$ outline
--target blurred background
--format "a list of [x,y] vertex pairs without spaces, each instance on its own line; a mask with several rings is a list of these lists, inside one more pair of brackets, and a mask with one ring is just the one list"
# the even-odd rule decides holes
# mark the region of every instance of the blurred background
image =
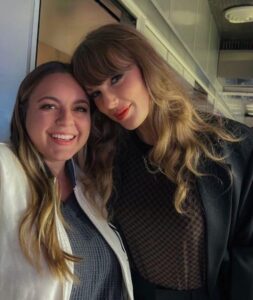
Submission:
[[51,60],[69,61],[74,50],[88,31],[107,23],[123,22],[135,27],[145,35],[169,64],[173,67],[179,80],[183,82],[191,95],[195,106],[201,110],[226,116],[253,127],[253,41],[252,37],[253,27],[253,1],[233,0],[103,0],[0,0],[0,129],[0,141],[7,140],[9,135],[9,123],[18,86],[25,75],[38,64]]

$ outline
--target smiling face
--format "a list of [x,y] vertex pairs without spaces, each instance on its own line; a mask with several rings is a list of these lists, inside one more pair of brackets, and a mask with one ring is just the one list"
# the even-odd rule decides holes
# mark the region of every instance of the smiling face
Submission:
[[131,65],[128,69],[119,74],[105,80],[101,85],[97,86],[87,87],[87,91],[92,101],[94,101],[98,109],[104,114],[114,121],[119,123],[120,125],[129,130],[135,130],[133,129],[141,130],[149,113],[150,101],[150,97],[140,71],[136,65]]
[[90,130],[90,118],[89,101],[84,91],[71,75],[66,73],[55,73],[47,76],[37,85],[29,97],[25,123],[26,129],[29,136],[36,149],[40,152],[51,171],[55,170],[59,170],[64,167],[65,162],[75,154],[86,144]]

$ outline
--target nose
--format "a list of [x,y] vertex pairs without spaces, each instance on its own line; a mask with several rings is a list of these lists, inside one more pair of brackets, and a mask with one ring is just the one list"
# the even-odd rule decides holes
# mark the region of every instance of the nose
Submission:
[[107,91],[108,92],[104,93],[103,98],[103,102],[104,106],[107,110],[111,110],[115,109],[118,105],[118,98],[114,93]]
[[70,126],[74,124],[74,120],[72,112],[72,110],[68,109],[61,109],[60,108],[59,113],[57,117],[57,119],[56,121],[58,125],[65,126]]

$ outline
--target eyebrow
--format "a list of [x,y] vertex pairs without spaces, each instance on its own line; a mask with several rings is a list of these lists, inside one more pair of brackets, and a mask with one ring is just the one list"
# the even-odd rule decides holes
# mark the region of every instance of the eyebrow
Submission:
[[[44,96],[38,99],[38,103],[44,100],[48,100],[49,99],[59,103],[61,101],[57,98],[52,96]],[[74,104],[81,103],[85,103],[89,104],[89,100],[85,98],[81,99],[78,99],[74,101]]]

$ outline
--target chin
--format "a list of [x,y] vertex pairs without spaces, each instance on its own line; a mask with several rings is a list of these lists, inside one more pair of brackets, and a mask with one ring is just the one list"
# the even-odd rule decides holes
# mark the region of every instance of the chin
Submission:
[[146,120],[140,120],[137,122],[126,122],[120,125],[124,128],[128,130],[135,130],[139,128],[144,122]]
[[121,125],[124,129],[132,131],[130,130],[135,130],[140,126],[129,125],[125,125],[121,124]]
[[51,156],[49,160],[58,162],[62,161],[66,161],[70,159],[74,156],[75,152],[74,154],[70,153],[72,154],[59,154],[61,153]]

